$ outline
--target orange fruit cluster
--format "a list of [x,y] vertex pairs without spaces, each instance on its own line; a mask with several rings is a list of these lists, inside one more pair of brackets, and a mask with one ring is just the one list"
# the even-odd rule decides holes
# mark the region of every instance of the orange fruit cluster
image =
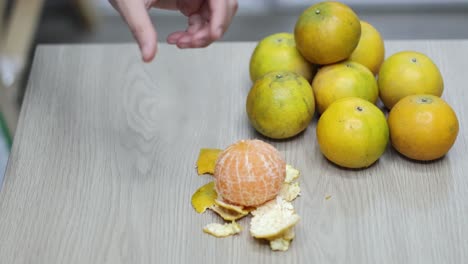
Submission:
[[[250,123],[261,135],[275,139],[289,139],[306,130],[316,113],[319,115],[316,132],[318,147],[325,157],[337,165],[347,168],[365,168],[371,166],[384,154],[388,144],[404,156],[417,160],[433,160],[444,156],[455,143],[459,127],[455,111],[441,97],[445,88],[441,72],[429,56],[417,51],[406,50],[398,52],[386,58],[384,41],[380,33],[371,23],[361,20],[351,7],[343,3],[332,1],[325,1],[311,5],[300,14],[291,33],[283,32],[270,35],[259,41],[252,53],[249,66],[252,85],[247,98],[246,109]],[[383,104],[384,108],[379,108],[379,102]]]

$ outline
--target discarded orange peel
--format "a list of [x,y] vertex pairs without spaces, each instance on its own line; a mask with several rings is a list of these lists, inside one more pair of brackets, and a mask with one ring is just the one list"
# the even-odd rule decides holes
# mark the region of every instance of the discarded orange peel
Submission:
[[[207,225],[202,229],[206,233],[218,237],[225,237],[240,233],[243,228],[234,221],[240,219],[250,214],[252,215],[250,226],[250,234],[255,238],[269,241],[270,248],[275,251],[284,251],[288,250],[291,242],[295,236],[294,227],[300,221],[300,217],[295,211],[291,202],[299,196],[301,191],[298,180],[300,172],[292,166],[287,163],[286,170],[286,176],[280,192],[275,199],[269,201],[260,206],[247,208],[242,206],[230,204],[225,201],[216,192],[214,182],[210,182],[197,190],[192,197],[192,205],[198,213],[202,213],[209,209],[217,214],[229,223],[222,224],[212,223]],[[222,150],[216,149],[201,149],[197,162],[198,174],[213,174],[217,159]]]
[[282,189],[281,189],[279,194],[277,195],[289,202],[290,202],[297,198],[300,194],[301,190],[299,184],[299,182],[293,182],[291,183],[283,183]]
[[294,239],[295,235],[295,233],[293,227],[292,227],[283,232],[280,236],[275,237],[268,239],[270,244],[270,248],[275,251],[285,251],[289,249],[290,242]]
[[208,208],[216,213],[225,220],[228,221],[232,221],[240,219],[247,215],[248,215],[249,212],[248,211],[244,213],[235,211],[224,207],[219,206],[219,205],[216,204]]
[[208,208],[214,205],[218,195],[217,194],[214,187],[214,183],[213,181],[206,184],[204,185],[197,190],[192,196],[191,201],[192,205],[197,212],[201,213],[205,212]]
[[221,224],[217,223],[215,223],[207,224],[203,229],[204,232],[219,238],[224,237],[230,236],[241,232],[242,228],[239,224],[234,221],[230,223]]
[[295,213],[293,205],[279,196],[276,199],[271,201],[251,212],[254,217],[252,218],[250,232],[253,237],[258,238],[270,239],[280,236],[285,232],[298,223],[300,217]]
[[290,165],[288,164],[286,167],[286,177],[279,194],[277,195],[280,196],[287,201],[290,202],[297,198],[300,194],[301,190],[298,181],[296,181],[300,174],[300,172],[296,169]]
[[286,172],[285,183],[290,183],[294,182],[298,177],[299,179],[300,174],[299,170],[296,169],[292,166],[288,164],[286,166]]
[[198,175],[207,174],[213,174],[218,156],[223,151],[220,149],[216,149],[202,148],[199,153],[199,154],[197,162],[197,171]]
[[225,209],[234,211],[235,212],[242,214],[248,214],[250,211],[251,210],[245,209],[245,207],[237,205],[233,205],[221,200],[218,197],[215,201],[215,204]]

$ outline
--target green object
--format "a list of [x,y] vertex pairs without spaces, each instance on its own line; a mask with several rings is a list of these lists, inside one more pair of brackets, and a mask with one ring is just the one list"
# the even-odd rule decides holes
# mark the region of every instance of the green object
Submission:
[[6,143],[9,149],[11,149],[12,142],[12,138],[10,134],[5,120],[2,113],[0,111],[0,127],[1,135],[0,135]]

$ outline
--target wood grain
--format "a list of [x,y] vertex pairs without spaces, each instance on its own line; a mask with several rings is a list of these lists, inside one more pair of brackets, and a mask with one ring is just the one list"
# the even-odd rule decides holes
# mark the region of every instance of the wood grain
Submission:
[[[468,258],[468,146],[466,70],[468,66],[468,41],[448,41],[387,41],[387,55],[402,50],[414,49],[428,54],[440,68],[445,80],[444,98],[454,107],[460,121],[460,133],[455,145],[445,158],[432,163],[418,163],[405,159],[389,148],[377,164],[366,170],[343,170],[326,161],[319,151],[315,139],[315,119],[304,133],[290,140],[270,141],[258,135],[249,125],[245,112],[245,99],[251,84],[248,75],[248,60],[256,43],[218,43],[205,49],[181,50],[162,44],[156,62],[149,64],[141,63],[137,48],[133,45],[43,46],[37,51],[3,187],[0,193],[0,263],[68,264],[89,263],[419,263],[466,263]],[[251,238],[248,233],[248,218],[239,222],[245,229],[239,236],[217,239],[202,233],[202,227],[208,223],[222,221],[211,213],[199,215],[191,208],[190,197],[197,188],[210,180],[209,176],[196,176],[195,163],[201,147],[223,148],[236,141],[244,138],[260,138],[271,143],[279,149],[289,163],[301,170],[302,196],[294,202],[301,219],[296,229],[297,236],[288,252],[272,252],[267,245]]]

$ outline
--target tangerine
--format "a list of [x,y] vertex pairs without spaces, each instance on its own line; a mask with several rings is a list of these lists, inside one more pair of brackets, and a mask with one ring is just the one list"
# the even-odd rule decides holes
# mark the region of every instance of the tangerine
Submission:
[[215,180],[215,187],[218,194],[224,200],[229,203],[248,207],[260,205],[276,197],[280,191],[286,176],[286,163],[280,154],[278,150],[271,145],[261,140],[253,139],[255,140],[241,140],[227,147],[220,155],[217,161],[214,174]]

